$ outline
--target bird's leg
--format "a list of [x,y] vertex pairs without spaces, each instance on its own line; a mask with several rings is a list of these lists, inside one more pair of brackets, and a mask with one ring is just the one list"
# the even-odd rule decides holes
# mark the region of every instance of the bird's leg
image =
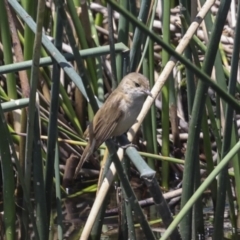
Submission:
[[121,147],[121,146],[117,140],[117,137],[112,137],[112,140],[114,144],[117,149],[120,147]]

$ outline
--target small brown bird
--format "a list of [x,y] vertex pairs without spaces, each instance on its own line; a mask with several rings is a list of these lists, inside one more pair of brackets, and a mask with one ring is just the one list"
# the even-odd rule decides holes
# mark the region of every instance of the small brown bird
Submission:
[[141,74],[135,72],[127,75],[123,78],[121,82],[116,89],[112,92],[103,105],[97,112],[93,120],[89,125],[84,134],[84,135],[90,139],[83,153],[75,171],[74,179],[82,167],[83,163],[88,160],[92,153],[96,149],[105,141],[110,138],[115,136],[119,136],[126,132],[134,123],[137,117],[140,112],[147,95],[151,96],[149,89],[149,83],[148,79]]

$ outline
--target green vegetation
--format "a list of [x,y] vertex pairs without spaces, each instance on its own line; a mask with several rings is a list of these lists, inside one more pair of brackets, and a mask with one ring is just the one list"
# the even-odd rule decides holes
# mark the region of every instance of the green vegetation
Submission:
[[[111,239],[140,239],[138,235],[147,239],[198,239],[205,234],[207,221],[204,215],[204,204],[211,206],[213,213],[213,239],[224,239],[224,212],[227,206],[229,213],[228,221],[235,230],[239,228],[240,194],[239,114],[240,110],[239,93],[240,5],[236,1],[222,0],[214,4],[214,0],[204,1],[160,1],[154,0],[130,1],[126,0],[86,1],[70,0],[64,1],[0,0],[0,120],[0,162],[1,170],[0,239],[99,239],[107,236]],[[126,136],[107,141],[84,165],[77,178],[72,178],[86,143],[84,131],[98,109],[111,92],[128,72],[142,72],[149,80],[153,97],[148,97],[136,122]],[[176,193],[176,197],[181,196],[176,207],[166,203],[170,193]],[[117,204],[112,206],[113,197],[113,186],[117,186]],[[152,205],[147,214],[143,210],[144,205]],[[231,239],[238,239],[237,231],[232,231]],[[115,140],[119,146],[129,146],[116,148]],[[115,233],[111,229],[115,222]],[[113,217],[109,214],[110,210],[114,212]],[[128,145],[130,140],[134,145]]]

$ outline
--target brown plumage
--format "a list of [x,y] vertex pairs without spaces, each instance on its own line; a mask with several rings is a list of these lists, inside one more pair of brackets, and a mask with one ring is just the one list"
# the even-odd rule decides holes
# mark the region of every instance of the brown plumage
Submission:
[[74,179],[82,167],[84,163],[91,155],[103,142],[112,137],[121,135],[127,131],[134,123],[141,109],[147,95],[151,95],[149,88],[149,84],[148,79],[141,74],[137,73],[130,73],[124,77],[118,87],[114,90],[100,109],[99,109],[94,117],[93,122],[90,123],[84,134],[84,135],[90,139],[82,155],[75,172]]

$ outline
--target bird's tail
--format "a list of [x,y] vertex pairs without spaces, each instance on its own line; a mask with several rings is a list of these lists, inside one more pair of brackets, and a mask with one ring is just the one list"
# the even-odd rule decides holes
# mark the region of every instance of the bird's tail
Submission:
[[92,154],[95,148],[96,142],[94,138],[91,142],[89,141],[83,152],[79,162],[76,168],[74,176],[74,178],[75,180],[82,167],[85,161],[87,161]]

